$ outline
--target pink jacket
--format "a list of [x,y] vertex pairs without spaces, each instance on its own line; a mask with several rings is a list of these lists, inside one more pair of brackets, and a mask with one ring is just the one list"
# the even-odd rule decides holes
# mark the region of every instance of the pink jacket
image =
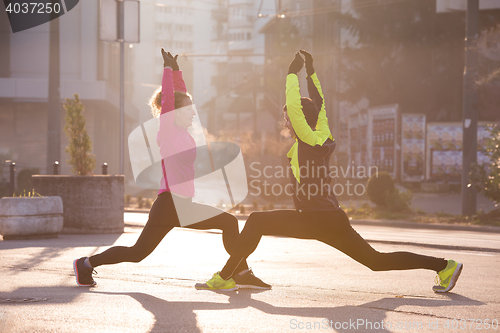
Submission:
[[174,123],[175,117],[175,103],[174,91],[186,92],[186,87],[182,77],[182,71],[172,71],[171,67],[166,67],[163,72],[162,85],[162,97],[161,106],[160,125],[157,137],[157,143],[160,148],[162,160],[162,167],[163,173],[160,186],[159,194],[168,191],[186,197],[194,197],[194,179],[195,173],[194,166],[194,162],[196,158],[196,148],[195,141],[185,128],[179,126]]

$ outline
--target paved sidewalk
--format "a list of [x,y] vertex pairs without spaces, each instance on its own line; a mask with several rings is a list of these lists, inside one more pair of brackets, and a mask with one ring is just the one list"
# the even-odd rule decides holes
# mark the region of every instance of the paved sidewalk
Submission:
[[[373,272],[339,252],[319,242],[277,237],[264,237],[249,261],[257,275],[273,286],[273,290],[261,292],[244,291],[234,292],[196,291],[193,285],[209,278],[214,271],[221,268],[227,258],[219,232],[175,228],[149,257],[137,264],[129,263],[98,267],[97,287],[85,288],[76,286],[72,265],[74,259],[100,252],[113,245],[131,246],[139,236],[148,214],[126,214],[126,231],[122,234],[90,235],[61,235],[55,239],[0,241],[0,332],[194,332],[231,332],[343,332],[347,331],[370,332],[442,332],[451,330],[444,325],[458,324],[469,319],[500,321],[499,285],[491,282],[500,280],[500,255],[495,250],[500,248],[500,232],[393,227],[370,223],[353,223],[355,228],[380,251],[408,251],[429,255],[451,257],[464,263],[464,272],[452,294],[436,294],[431,291],[434,273],[426,270],[381,272]],[[482,323],[470,328],[469,323],[459,332],[476,332],[478,327],[486,328]],[[343,323],[361,325],[354,329],[342,329]],[[306,329],[307,325],[320,325],[324,328]],[[384,322],[385,328],[372,325]],[[426,243],[435,244],[434,248],[427,247]]]
[[[420,210],[426,213],[443,213],[453,215],[462,215],[461,206],[461,195],[458,193],[431,193],[417,192],[412,194],[413,197],[412,202],[412,208],[416,210]],[[482,212],[486,213],[496,208],[494,202],[480,194],[479,193],[477,196],[477,212]],[[360,207],[364,204],[375,205],[368,200],[341,200],[340,203],[346,207]],[[140,209],[126,208],[126,211],[133,212],[147,213],[149,209]]]
[[[500,252],[500,227],[494,226],[487,226],[443,224],[419,223],[396,220],[372,220],[366,219],[362,220],[352,219],[351,224],[368,242],[391,244],[414,245],[432,248],[465,250],[470,251]],[[147,215],[144,211],[140,213],[126,213],[128,223],[125,225],[143,227],[147,221]],[[239,221],[240,232],[242,230],[248,215],[235,214]],[[468,238],[467,245],[460,241],[465,237]],[[213,233],[220,233],[220,230],[214,230]]]

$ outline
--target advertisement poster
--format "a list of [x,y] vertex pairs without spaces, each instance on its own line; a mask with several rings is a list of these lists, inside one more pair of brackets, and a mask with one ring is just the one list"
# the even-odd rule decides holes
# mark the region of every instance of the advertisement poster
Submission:
[[[427,179],[442,181],[460,182],[462,170],[462,158],[463,136],[462,123],[431,123],[427,124]],[[477,161],[480,165],[488,159],[482,152],[489,135],[487,128],[488,123],[478,123],[477,144]],[[406,146],[403,143],[403,152]]]
[[460,123],[454,124],[444,123],[442,124],[429,124],[428,129],[429,137],[428,135],[429,144],[429,148],[435,151],[462,150],[462,128]]
[[400,133],[398,123],[399,112],[398,105],[393,105],[383,106],[369,109],[369,133],[370,155],[371,165],[378,167],[379,171],[384,171],[390,173],[396,180],[399,176],[399,170],[397,161],[399,161],[398,140],[398,133]]
[[459,182],[461,178],[462,172],[462,151],[453,151],[449,150],[447,151],[433,151],[432,156],[432,166],[431,177],[434,179],[445,180],[455,182]]
[[419,182],[424,180],[425,176],[424,172],[425,148],[425,132],[426,118],[424,114],[402,114],[402,165],[401,180],[407,182]]

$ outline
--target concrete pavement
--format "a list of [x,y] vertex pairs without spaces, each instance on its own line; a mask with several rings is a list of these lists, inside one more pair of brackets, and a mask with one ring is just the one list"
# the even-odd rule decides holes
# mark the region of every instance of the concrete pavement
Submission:
[[138,237],[145,219],[144,214],[126,214],[127,227],[124,234],[92,235],[61,235],[56,239],[0,241],[0,332],[326,332],[330,331],[391,332],[407,331],[424,332],[442,332],[451,331],[472,332],[490,325],[489,331],[500,331],[490,326],[500,320],[500,287],[496,282],[500,277],[500,233],[496,230],[448,230],[441,228],[407,228],[385,225],[353,223],[354,227],[380,251],[409,251],[459,260],[464,263],[464,271],[455,289],[449,294],[436,294],[431,291],[434,273],[426,270],[373,272],[339,252],[319,242],[265,236],[248,261],[258,277],[273,285],[273,290],[261,292],[242,291],[236,292],[195,291],[193,284],[207,279],[222,266],[227,258],[218,232],[174,229],[150,256],[138,264],[128,263],[98,267],[97,286],[92,288],[76,287],[72,265],[74,259],[100,252],[113,245],[132,245]]

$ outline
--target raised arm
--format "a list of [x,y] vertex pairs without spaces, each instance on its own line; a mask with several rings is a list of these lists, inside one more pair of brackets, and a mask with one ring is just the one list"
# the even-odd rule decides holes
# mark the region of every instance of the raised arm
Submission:
[[186,86],[184,81],[183,80],[182,75],[182,71],[180,71],[179,66],[177,61],[178,55],[172,56],[170,52],[168,52],[167,55],[169,57],[171,64],[173,72],[173,79],[174,91],[177,91],[185,93],[187,92]]
[[161,108],[159,130],[157,134],[157,143],[160,148],[160,153],[163,159],[173,154],[172,148],[176,148],[172,144],[172,136],[175,132],[175,111],[175,99],[174,90],[176,81],[181,81],[183,86],[182,77],[180,73],[176,74],[175,73],[180,71],[173,71],[173,69],[178,69],[176,58],[162,48],[161,51],[164,61],[164,65],[162,81]]
[[300,50],[300,53],[304,56],[305,60],[305,66],[307,75],[306,79],[307,81],[307,85],[309,96],[313,101],[320,109],[324,108],[324,97],[322,93],[320,85],[317,79],[317,84],[313,81],[312,77],[315,72],[313,64],[313,58],[311,54],[304,50]]
[[321,86],[320,86],[315,73],[311,74],[316,77],[316,80],[318,85],[317,87],[311,75],[306,77],[308,93],[309,93],[309,97],[313,100],[314,103],[320,110],[324,108],[324,100],[322,94],[320,94]]
[[164,62],[164,65],[162,81],[162,97],[161,104],[162,108],[161,113],[162,114],[175,110],[174,82],[173,75],[173,68],[176,64],[176,60],[168,53],[162,48],[161,51]]
[[[300,91],[297,74],[300,70],[302,66],[299,67],[300,59],[302,59],[297,52],[290,66],[286,81],[286,103],[288,116],[292,124],[294,130],[299,139],[312,146],[317,145],[322,145],[331,135],[328,125],[324,108],[320,114],[324,119],[321,122],[319,117],[317,122],[316,131],[313,131],[309,125],[308,125],[302,110]],[[318,92],[321,96],[321,91],[319,88]]]
[[328,134],[324,140],[326,140],[329,136],[333,141],[330,131],[327,117],[326,116],[324,97],[321,86],[313,65],[313,58],[311,54],[304,50],[300,50],[300,53],[304,55],[305,61],[305,65],[307,76],[307,85],[309,96],[320,110],[318,116],[318,120],[316,126],[316,131],[320,133],[321,136]]

